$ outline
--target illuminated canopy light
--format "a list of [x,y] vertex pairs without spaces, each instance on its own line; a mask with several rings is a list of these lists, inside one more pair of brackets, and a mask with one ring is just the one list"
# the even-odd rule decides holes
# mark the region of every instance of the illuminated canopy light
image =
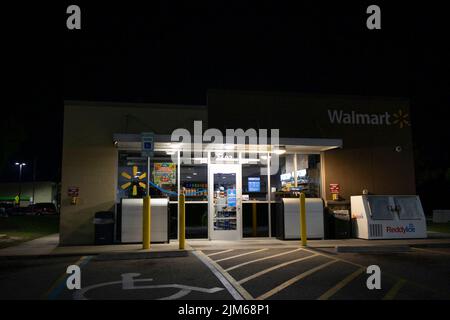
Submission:
[[286,153],[286,150],[284,149],[278,149],[274,151],[274,153],[280,155]]

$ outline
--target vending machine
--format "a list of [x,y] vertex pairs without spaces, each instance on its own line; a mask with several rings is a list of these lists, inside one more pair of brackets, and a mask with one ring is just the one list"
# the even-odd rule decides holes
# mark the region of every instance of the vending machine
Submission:
[[408,196],[408,195],[401,196],[393,195],[361,195],[361,196],[351,196],[351,209],[353,224],[353,233],[357,238],[366,239],[398,239],[421,238],[426,238],[427,234],[426,221],[424,213],[419,197],[415,195]]

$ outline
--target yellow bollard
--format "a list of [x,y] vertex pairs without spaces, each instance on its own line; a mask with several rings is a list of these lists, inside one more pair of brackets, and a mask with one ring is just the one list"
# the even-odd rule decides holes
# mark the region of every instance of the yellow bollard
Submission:
[[185,247],[185,195],[180,193],[179,198],[179,249],[184,251]]
[[301,245],[303,246],[307,246],[307,237],[306,218],[306,210],[305,199],[305,195],[304,193],[300,193],[300,221]]
[[150,232],[151,228],[151,199],[148,195],[143,198],[143,249],[148,249],[150,248],[151,236]]
[[256,203],[252,203],[252,235],[253,237],[257,237],[257,210]]

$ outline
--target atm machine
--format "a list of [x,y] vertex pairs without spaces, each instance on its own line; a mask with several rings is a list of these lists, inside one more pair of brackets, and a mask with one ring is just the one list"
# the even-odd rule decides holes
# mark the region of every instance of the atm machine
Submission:
[[397,239],[426,238],[427,234],[426,221],[424,213],[419,197],[415,195],[394,196],[392,195],[362,195],[351,197],[351,208],[353,224],[353,234],[358,238],[371,240],[372,239]]

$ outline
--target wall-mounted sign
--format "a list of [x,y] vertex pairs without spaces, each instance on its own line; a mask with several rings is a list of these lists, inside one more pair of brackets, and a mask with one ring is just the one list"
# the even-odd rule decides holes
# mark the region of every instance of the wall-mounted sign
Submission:
[[330,184],[330,193],[333,194],[339,194],[340,190],[340,188],[339,184]]
[[216,160],[217,161],[224,160],[228,160],[233,159],[233,155],[231,154],[229,154],[221,152],[215,152]]
[[384,126],[398,125],[401,128],[411,125],[410,124],[409,114],[400,109],[394,113],[385,112],[379,113],[364,113],[353,111],[347,112],[342,110],[332,109],[328,109],[328,117],[331,124],[354,125],[361,125]]
[[236,207],[236,189],[228,189],[227,192],[227,203],[228,207]]
[[78,197],[79,195],[79,187],[78,187],[70,186],[72,187],[68,187],[68,196],[71,197]]
[[176,164],[171,162],[163,162],[159,163],[155,163],[154,166],[153,176],[155,184],[161,187],[164,184],[170,184],[175,185],[176,183]]
[[142,133],[141,134],[141,153],[142,157],[151,157],[153,156],[154,148],[154,133],[152,132],[144,132]]

